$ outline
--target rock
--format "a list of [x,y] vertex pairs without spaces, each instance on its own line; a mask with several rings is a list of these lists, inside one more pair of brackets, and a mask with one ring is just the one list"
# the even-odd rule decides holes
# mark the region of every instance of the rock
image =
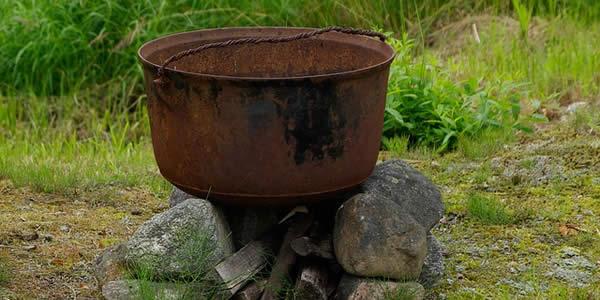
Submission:
[[334,299],[339,300],[359,300],[382,299],[405,299],[420,300],[424,298],[424,289],[420,284],[413,282],[400,283],[391,281],[382,281],[371,279],[357,277],[345,274],[342,278],[338,286]]
[[363,193],[376,195],[384,199],[388,199],[392,200],[399,205],[401,210],[405,212],[416,220],[428,231],[436,224],[437,224],[443,215],[444,209],[439,188],[417,170],[400,160],[399,159],[389,160],[377,165],[372,175],[361,186]]
[[102,296],[108,300],[121,300],[154,299],[162,299],[167,300],[171,299],[175,300],[181,299],[185,296],[188,296],[184,299],[205,299],[200,296],[194,295],[191,293],[186,293],[186,284],[181,283],[159,282],[152,282],[137,280],[119,280],[117,281],[110,281],[102,287]]
[[39,236],[37,232],[24,232],[19,234],[18,235],[18,236],[21,240],[26,241],[32,241],[38,239]]
[[214,266],[223,259],[233,254],[234,249],[229,226],[220,208],[205,200],[199,199],[189,199],[162,213],[156,215],[142,225],[127,243],[126,262],[135,265],[143,265],[151,267],[159,278],[164,277],[178,277],[193,276],[206,271]]
[[394,279],[415,279],[419,277],[427,251],[426,229],[399,205],[377,193],[369,194],[358,194],[343,204],[336,213],[333,237],[334,250],[337,260],[346,272],[360,276],[389,278]]
[[61,227],[60,225],[60,230],[64,232],[65,232],[69,231],[69,227],[66,225],[62,225]]
[[582,108],[588,104],[585,102],[576,102],[569,105],[568,106],[565,111],[567,113],[572,114],[579,110],[581,108]]
[[174,186],[171,194],[169,198],[169,208],[172,208],[179,204],[188,199],[194,198],[198,198],[194,196],[186,193],[178,188]]
[[444,273],[444,265],[442,251],[442,246],[438,239],[430,232],[427,235],[427,246],[428,244],[427,254],[424,260],[423,268],[419,277],[419,282],[427,287],[433,286],[436,282],[437,283]]
[[121,279],[126,272],[125,254],[126,248],[125,243],[107,248],[106,250],[96,257],[92,269],[94,275],[98,282],[98,287],[101,288],[107,282]]
[[54,236],[50,234],[42,234],[41,236],[44,241],[47,242],[51,242],[54,238]]
[[281,209],[262,207],[249,207],[247,208],[230,208],[225,211],[232,233],[234,242],[236,249],[240,249],[251,241],[257,239],[278,223],[283,216]]
[[579,249],[572,247],[564,247],[559,252],[557,257],[551,260],[550,264],[552,269],[544,274],[548,277],[563,281],[574,287],[581,288],[591,285],[597,285],[600,279],[592,275],[597,267],[585,257],[581,255]]

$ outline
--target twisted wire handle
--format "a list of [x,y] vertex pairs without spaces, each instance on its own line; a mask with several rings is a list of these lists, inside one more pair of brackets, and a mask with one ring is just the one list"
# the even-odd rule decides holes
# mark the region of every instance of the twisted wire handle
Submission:
[[166,59],[159,68],[157,73],[158,77],[154,82],[160,84],[165,83],[164,75],[165,73],[165,68],[171,63],[181,59],[187,56],[192,55],[207,49],[231,46],[233,45],[248,44],[273,43],[286,42],[302,39],[310,38],[324,33],[334,31],[349,34],[363,35],[378,38],[384,43],[387,37],[382,33],[361,29],[347,28],[336,26],[332,26],[324,28],[288,36],[278,37],[253,37],[206,44],[199,47],[182,51]]

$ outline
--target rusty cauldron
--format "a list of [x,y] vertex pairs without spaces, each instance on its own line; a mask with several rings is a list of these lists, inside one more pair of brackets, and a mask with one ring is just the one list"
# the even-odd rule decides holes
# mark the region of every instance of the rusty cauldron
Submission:
[[384,42],[386,36],[373,32],[335,27],[321,29],[299,28],[260,27],[210,29],[171,35],[148,42],[139,49],[139,59],[143,65],[154,154],[161,173],[167,180],[185,192],[226,205],[256,206],[293,205],[317,201],[357,186],[369,177],[377,161],[383,123],[389,67],[394,57],[394,49]]

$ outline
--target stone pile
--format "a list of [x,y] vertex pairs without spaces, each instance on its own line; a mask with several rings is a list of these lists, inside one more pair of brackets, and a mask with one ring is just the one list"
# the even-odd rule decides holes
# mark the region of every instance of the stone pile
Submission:
[[145,222],[126,243],[108,249],[95,260],[95,271],[103,296],[108,299],[137,299],[148,293],[167,299],[269,299],[280,298],[293,293],[300,299],[422,299],[425,293],[424,288],[433,285],[443,275],[442,246],[430,231],[443,216],[444,209],[438,188],[422,174],[401,160],[389,160],[378,165],[367,181],[342,199],[333,199],[317,206],[297,207],[290,212],[290,208],[225,208],[187,194],[175,188],[170,198],[170,208]]

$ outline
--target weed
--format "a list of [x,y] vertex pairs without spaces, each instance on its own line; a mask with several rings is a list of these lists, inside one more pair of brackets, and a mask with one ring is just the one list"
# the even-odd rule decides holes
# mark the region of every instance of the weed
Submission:
[[384,291],[383,295],[383,299],[388,300],[412,300],[416,298],[418,290],[414,289],[409,285],[407,285],[399,284],[396,288],[392,289],[383,289]]
[[382,148],[395,153],[404,153],[408,151],[409,142],[409,138],[405,136],[395,136],[389,137],[383,136],[382,139]]
[[477,184],[482,184],[486,182],[491,176],[492,175],[492,171],[489,165],[489,163],[483,163],[478,169],[474,175],[474,182]]
[[505,208],[498,201],[491,199],[487,198],[477,194],[474,194],[469,197],[467,205],[467,209],[473,218],[484,223],[496,225],[505,225],[509,224],[514,223],[515,220],[513,216],[507,212]]
[[471,160],[477,160],[485,158],[502,150],[503,146],[515,140],[515,134],[512,130],[504,128],[497,129],[489,128],[472,137],[465,137],[465,136],[458,138],[457,147],[462,155],[464,157]]
[[520,115],[520,105],[516,99],[515,92],[521,85],[499,82],[492,83],[472,78],[456,85],[438,66],[434,57],[424,56],[422,65],[412,63],[409,52],[414,44],[409,40],[394,40],[390,43],[396,48],[397,56],[390,70],[390,80],[385,112],[384,136],[391,137],[396,135],[407,136],[413,143],[435,147],[440,152],[454,150],[460,138],[477,136],[493,129],[504,130],[513,128],[527,130]]

